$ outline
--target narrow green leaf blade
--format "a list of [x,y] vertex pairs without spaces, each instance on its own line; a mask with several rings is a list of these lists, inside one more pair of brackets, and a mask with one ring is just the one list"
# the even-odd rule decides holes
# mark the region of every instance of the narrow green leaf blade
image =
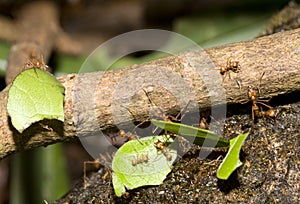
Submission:
[[242,163],[239,159],[239,154],[242,146],[249,133],[244,133],[246,134],[242,134],[230,140],[230,147],[228,152],[222,163],[220,165],[217,171],[217,178],[225,180],[229,179],[228,178],[234,170],[236,170],[240,165],[241,167]]
[[12,123],[15,128],[21,133],[33,123],[45,119],[56,119],[64,122],[63,100],[64,102],[64,87],[60,83],[54,76],[49,73],[44,71],[36,68],[26,70],[17,76],[13,82],[8,94],[7,110],[11,118]]
[[[148,185],[160,185],[172,169],[172,165],[175,160],[177,156],[177,151],[171,148],[166,147],[167,154],[171,155],[171,158],[167,159],[166,155],[160,150],[155,147],[155,144],[158,140],[162,142],[173,142],[172,138],[168,136],[155,136],[151,137],[145,137],[139,140],[132,140],[124,144],[116,153],[112,162],[113,174],[112,173],[114,190],[117,196],[121,196],[127,189],[132,189]],[[145,157],[147,155],[147,161],[142,161],[141,158]],[[136,164],[132,163],[136,162]]]
[[204,145],[207,147],[225,147],[229,146],[229,140],[220,137],[215,133],[211,131],[203,129],[198,128],[191,126],[183,124],[166,121],[156,120],[155,121],[154,119],[150,121],[156,126],[163,129],[168,131],[174,133],[184,136],[187,138],[192,140],[194,144],[200,145]]

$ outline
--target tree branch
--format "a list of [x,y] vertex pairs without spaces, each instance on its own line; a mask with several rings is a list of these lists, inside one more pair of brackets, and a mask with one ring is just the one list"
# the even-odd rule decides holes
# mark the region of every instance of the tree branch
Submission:
[[20,10],[19,14],[19,18],[20,30],[22,34],[19,37],[18,41],[12,46],[10,50],[7,69],[6,76],[6,83],[8,84],[12,82],[15,77],[23,71],[26,67],[24,66],[25,62],[34,57],[41,61],[48,61],[57,35],[58,29],[58,10],[56,6],[51,2],[42,1],[26,5]]
[[[268,98],[300,90],[299,60],[300,56],[300,29],[299,29],[268,36],[249,41],[232,44],[205,50],[217,67],[226,65],[227,58],[243,54],[239,59],[241,70],[238,74],[231,73],[231,79],[227,78],[223,81],[217,69],[211,66],[208,62],[205,53],[200,51],[193,51],[142,64],[111,71],[81,74],[72,74],[64,76],[58,78],[65,87],[65,120],[64,125],[54,121],[48,121],[36,124],[26,130],[23,134],[19,134],[11,125],[6,109],[7,97],[9,86],[0,93],[0,118],[0,159],[14,152],[75,138],[77,134],[95,133],[99,128],[103,131],[108,131],[117,125],[128,124],[132,118],[127,109],[134,115],[134,120],[142,121],[148,118],[148,112],[152,105],[142,89],[144,87],[155,104],[161,107],[169,114],[177,114],[181,108],[174,95],[161,88],[154,88],[159,79],[170,78],[165,84],[174,84],[177,93],[182,93],[185,98],[178,99],[188,103],[189,95],[194,95],[197,102],[201,108],[211,107],[211,98],[214,97],[214,105],[222,105],[223,101],[217,84],[221,84],[225,91],[227,104],[243,102],[247,99],[247,90],[249,85],[256,86],[260,83],[261,76],[264,71],[265,75],[261,81],[261,96]],[[180,84],[185,82],[192,92],[187,92]],[[195,67],[200,69],[201,77],[194,71]],[[130,94],[131,89],[135,91],[132,98]],[[237,78],[241,84],[240,88],[236,82]],[[149,78],[155,81],[146,82]],[[202,80],[209,79],[205,84]],[[128,109],[124,108],[128,102]],[[195,111],[200,107],[193,107]],[[140,84],[134,83],[139,80]]]
[[[30,42],[34,39],[37,41],[41,40],[40,37],[44,37],[46,35],[39,35],[44,32],[55,29],[56,34],[55,38],[50,39],[55,44],[55,48],[58,52],[67,54],[72,55],[78,55],[83,53],[83,48],[82,44],[74,39],[69,35],[63,31],[63,30],[58,24],[58,10],[53,2],[47,1],[49,2],[33,2],[28,6],[22,9],[22,10],[15,21],[3,16],[0,16],[0,26],[1,30],[0,35],[0,39],[13,43],[23,41],[24,39],[24,35],[28,36]],[[33,27],[32,24],[28,24],[29,19],[36,23]],[[49,25],[54,22],[57,25]],[[31,18],[34,16],[40,18]],[[44,21],[48,19],[50,21]],[[51,33],[46,33],[51,35]],[[26,30],[26,32],[23,31]],[[47,53],[44,54],[47,55]]]

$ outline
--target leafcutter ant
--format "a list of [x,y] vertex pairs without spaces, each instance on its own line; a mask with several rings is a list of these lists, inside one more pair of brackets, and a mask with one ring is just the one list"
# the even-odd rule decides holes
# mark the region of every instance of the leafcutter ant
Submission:
[[118,134],[122,137],[127,139],[130,140],[138,139],[138,136],[133,134],[129,132],[125,132],[124,130],[119,130]]
[[147,163],[149,160],[148,154],[144,154],[146,155],[143,155],[139,157],[136,159],[132,160],[132,166],[135,166],[142,163]]
[[208,129],[208,124],[205,118],[203,117],[201,117],[199,124],[199,128],[204,129]]
[[[268,102],[268,100],[259,100],[258,97],[257,91],[251,86],[249,86],[248,89],[248,97],[249,99],[252,103],[252,119],[254,122],[255,117],[259,117],[266,116],[273,118],[276,117],[276,113],[271,106],[268,105],[262,102]],[[262,105],[268,108],[269,109],[268,111],[264,111],[258,107],[258,104]],[[260,90],[260,83],[259,84],[259,85],[257,89],[259,94]],[[264,71],[260,79],[260,82],[265,73]]]
[[167,150],[165,146],[164,142],[163,142],[159,140],[156,142],[155,143],[155,147],[162,152],[168,161],[171,161],[172,160],[172,156]]
[[87,172],[87,164],[93,165],[94,168],[99,169],[101,165],[100,161],[96,160],[92,161],[84,161],[84,165],[83,169],[84,173],[84,190],[87,186],[87,174],[86,176]]
[[[95,169],[99,170],[101,168],[99,167],[111,166],[111,162],[110,161],[112,160],[112,156],[107,153],[106,155],[100,154],[98,159],[96,159],[93,161],[84,161],[83,171],[84,173],[84,188],[85,190],[88,185],[87,182],[87,165],[92,165],[93,167],[93,169]],[[102,177],[102,179],[106,179],[110,172],[110,170],[106,170],[106,172]]]
[[225,80],[227,73],[229,77],[229,79],[231,79],[230,72],[231,71],[235,73],[238,73],[240,70],[240,62],[236,59],[238,59],[244,55],[242,55],[237,58],[233,60],[232,57],[230,57],[227,59],[227,63],[226,66],[222,66],[219,68],[218,68],[220,73],[223,77],[223,81]]
[[[125,138],[122,140],[121,139],[122,143],[118,146],[122,146],[125,142],[132,140],[137,140],[138,142],[142,144],[143,143],[139,140],[139,136],[130,132],[126,132],[123,130],[119,130],[117,134],[117,135],[121,137],[116,137],[114,138],[119,138],[119,141],[121,138]],[[114,139],[115,141],[117,140],[115,139]]]
[[29,58],[25,64],[24,67],[24,69],[29,69],[33,68],[35,72],[35,73],[37,76],[38,77],[37,71],[36,70],[37,68],[45,71],[50,71],[50,69],[45,63],[42,55],[39,55],[36,51],[32,51],[30,54]]
[[49,69],[49,68],[45,63],[42,55],[40,55],[34,51],[33,50],[30,54],[28,61],[25,63],[25,67],[26,69],[35,68],[39,68],[45,71],[48,71]]

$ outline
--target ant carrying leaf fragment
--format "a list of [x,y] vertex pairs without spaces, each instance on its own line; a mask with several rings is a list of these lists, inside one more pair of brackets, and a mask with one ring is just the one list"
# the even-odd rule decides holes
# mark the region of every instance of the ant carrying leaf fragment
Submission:
[[[172,136],[166,135],[161,136],[153,136],[141,138],[139,141],[135,140],[131,140],[124,144],[116,153],[112,163],[113,173],[112,175],[114,190],[117,196],[123,195],[126,191],[126,189],[132,189],[148,185],[160,185],[170,172],[177,157],[177,150],[172,148],[168,145],[175,141]],[[166,121],[150,120],[154,125],[173,133],[180,134],[185,137],[194,137],[194,144],[203,145],[205,140],[213,141],[205,144],[215,144],[215,146],[207,146],[210,147],[229,147],[229,150],[226,156],[218,170],[217,175],[218,179],[227,179],[235,169],[239,167],[242,163],[239,159],[239,153],[248,133],[240,135],[230,140],[223,139],[213,132],[187,125]]]
[[24,69],[31,69],[33,68],[38,78],[40,76],[37,73],[36,69],[41,69],[41,70],[49,72],[50,70],[50,68],[45,64],[44,60],[43,55],[39,54],[35,51],[31,51],[29,57],[29,58],[26,62],[24,66]]
[[27,69],[33,68],[37,68],[41,69],[45,71],[49,71],[49,67],[45,64],[43,56],[38,54],[38,53],[34,51],[33,50],[30,54],[28,61],[25,63],[24,68]]
[[113,172],[112,176],[114,189],[117,196],[120,196],[126,192],[125,188],[130,189],[137,188],[141,186],[152,185],[160,185],[172,169],[172,165],[175,160],[177,156],[177,151],[168,147],[163,151],[170,155],[167,159],[166,154],[160,154],[156,145],[159,141],[163,143],[174,141],[170,136],[153,136],[141,138],[139,141],[135,140],[131,140],[127,142],[119,148],[115,155],[113,159],[112,166]]
[[[49,73],[42,70],[33,68],[34,69],[28,69],[19,74],[14,80],[8,94],[8,98],[7,109],[12,121],[13,126],[21,133],[32,124],[38,121],[45,119],[55,119],[59,120],[63,122],[64,120],[63,101],[64,103],[64,88],[58,80],[54,76]],[[38,73],[38,79],[36,76]]]

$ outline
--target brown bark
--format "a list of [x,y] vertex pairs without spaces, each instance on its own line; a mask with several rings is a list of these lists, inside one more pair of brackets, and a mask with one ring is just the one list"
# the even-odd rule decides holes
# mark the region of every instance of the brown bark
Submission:
[[21,34],[16,44],[12,46],[10,50],[8,63],[6,77],[6,83],[8,84],[12,82],[15,77],[25,69],[24,63],[33,57],[41,61],[42,60],[48,61],[49,58],[52,51],[58,30],[58,10],[56,6],[51,2],[42,1],[27,5],[19,12],[19,21]]
[[[165,90],[151,87],[146,80],[153,78],[150,84],[155,85],[159,79],[169,78],[170,81],[164,84],[175,84],[176,93],[182,94],[179,98],[183,104],[188,102],[192,94],[186,91],[183,86],[178,86],[184,82],[194,91],[196,101],[201,108],[210,107],[211,103],[210,98],[214,97],[214,105],[222,105],[223,101],[219,89],[223,86],[225,91],[227,103],[239,103],[247,100],[247,90],[249,85],[255,86],[259,83],[262,73],[266,72],[260,84],[261,94],[264,98],[269,98],[299,90],[300,86],[299,62],[300,52],[299,46],[300,42],[300,29],[296,29],[249,41],[232,44],[205,50],[217,67],[225,66],[228,58],[242,55],[239,59],[242,68],[239,73],[231,73],[231,79],[227,78],[223,81],[217,69],[208,63],[205,53],[200,51],[192,51],[139,65],[135,65],[117,70],[76,75],[74,74],[58,77],[66,89],[65,96],[65,120],[64,124],[49,122],[42,126],[37,124],[30,128],[22,134],[17,133],[10,124],[6,109],[8,87],[0,93],[0,110],[1,114],[0,137],[1,144],[0,149],[0,159],[13,152],[49,144],[74,138],[76,133],[93,133],[99,129],[106,131],[120,124],[127,124],[132,117],[125,107],[127,102],[135,120],[142,121],[147,119],[151,105],[142,87],[148,92],[153,102],[164,109],[169,114],[176,115],[180,109],[179,102],[175,100],[176,94],[172,95]],[[196,67],[201,70],[201,77],[192,70]],[[130,96],[130,90],[136,90],[134,97]],[[201,79],[205,79],[206,74],[209,80],[204,83]],[[115,116],[119,116],[117,121],[112,115],[113,110]],[[236,84],[236,79],[241,83],[240,87]],[[193,107],[195,111],[200,107]],[[81,127],[75,132],[76,127]],[[140,84],[134,83],[140,80]]]

